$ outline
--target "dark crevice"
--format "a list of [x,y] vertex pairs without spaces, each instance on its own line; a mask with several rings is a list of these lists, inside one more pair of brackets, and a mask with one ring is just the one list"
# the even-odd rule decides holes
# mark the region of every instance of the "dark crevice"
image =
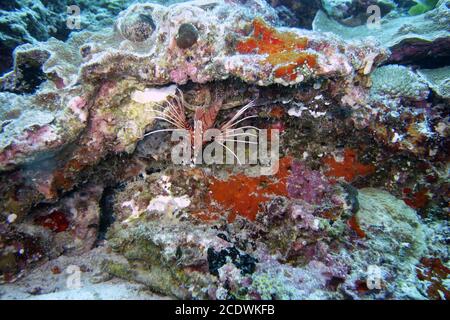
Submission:
[[21,78],[20,82],[17,85],[17,91],[21,93],[34,93],[38,88],[46,79],[46,75],[42,70],[41,66],[35,64],[27,63],[20,66],[20,70]]
[[112,187],[107,187],[103,192],[100,202],[100,220],[98,234],[98,240],[104,240],[107,232],[110,226],[114,223],[115,219],[114,214],[114,199],[116,188]]
[[312,29],[312,23],[317,12],[321,7],[320,0],[280,0],[276,1],[269,1],[273,7],[277,10],[279,16],[282,21],[286,26],[302,28],[310,30]]
[[438,68],[450,65],[450,41],[446,38],[442,39],[438,39],[432,42],[408,42],[406,41],[390,49],[392,53],[386,64],[394,64],[411,65],[420,68],[428,68],[426,69]]
[[423,57],[405,64],[406,65],[410,65],[415,68],[420,69],[433,69],[440,68],[448,66],[450,66],[450,55],[446,55],[448,56],[444,56],[437,58]]
[[1,1],[0,4],[0,10],[11,11],[18,9],[20,9],[21,5],[18,1],[14,1],[9,0],[5,1]]
[[12,70],[13,66],[13,54],[12,56],[13,51],[12,49],[6,46],[2,43],[0,45],[0,53],[1,51],[0,58],[0,77],[4,75],[6,73]]
[[7,85],[3,85],[0,89],[0,91],[5,91],[14,93],[19,94],[31,94],[35,93],[42,83],[46,81],[48,76],[43,72],[41,64],[35,61],[30,61],[21,64],[16,68],[15,75],[12,79],[11,86]]

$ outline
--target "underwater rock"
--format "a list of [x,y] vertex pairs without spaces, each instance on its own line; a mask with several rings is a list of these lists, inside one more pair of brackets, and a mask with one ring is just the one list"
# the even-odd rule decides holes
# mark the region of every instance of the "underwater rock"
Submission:
[[87,252],[92,249],[97,240],[100,216],[99,201],[103,190],[102,186],[88,185],[83,187],[78,191],[62,198],[57,204],[38,207],[29,215],[18,219],[10,220],[8,228],[4,223],[0,223],[0,241],[4,246],[0,248],[0,281],[10,282],[17,277],[22,276],[25,271],[46,259],[54,259],[63,253],[67,256],[76,256]]
[[335,295],[331,292],[327,292],[327,284],[339,271],[318,261],[312,261],[306,266],[302,268],[296,268],[285,264],[281,264],[269,258],[259,267],[252,280],[253,280],[249,290],[250,294],[260,299],[267,300],[275,299],[280,300],[301,300],[306,298],[314,300],[317,299],[329,299]]
[[319,172],[311,170],[305,167],[305,165],[297,161],[293,161],[291,168],[292,172],[287,181],[287,190],[290,197],[303,200],[311,204],[318,204],[322,202],[327,192],[329,192],[330,188],[327,181]]
[[[122,300],[131,299],[142,300],[167,299],[167,297],[163,297],[148,293],[143,290],[143,285],[139,285],[116,279],[110,279],[101,271],[103,260],[107,257],[113,259],[105,247],[97,247],[87,253],[75,256],[67,256],[63,255],[55,259],[43,262],[35,268],[31,270],[15,283],[2,284],[0,288],[0,296],[2,300],[14,300],[18,299],[29,300],[76,300],[85,299],[89,300],[108,299],[118,299]],[[78,271],[82,271],[82,285],[80,289],[68,288],[67,275]]]
[[184,223],[162,223],[156,219],[155,221],[142,221],[125,229],[117,225],[108,232],[108,240],[114,250],[129,260],[121,263],[105,261],[105,270],[116,276],[140,282],[156,291],[161,292],[180,298],[208,298],[207,292],[203,289],[215,284],[213,276],[209,274],[207,252],[209,247],[218,250],[226,249],[230,245],[217,236],[213,230]]
[[[79,51],[78,42],[84,38],[83,35],[78,35],[82,38],[75,37],[67,41],[73,45],[68,45],[61,41],[54,39],[44,42],[33,44],[26,44],[16,48],[13,70],[0,78],[0,90],[18,93],[35,93],[41,89],[45,91],[49,91],[56,95],[65,93],[58,90],[68,87],[73,86],[77,80],[76,72],[82,61]],[[41,88],[42,84],[45,88]]]
[[34,228],[30,227],[24,228],[19,227],[6,230],[6,225],[0,224],[0,241],[2,245],[0,249],[0,284],[11,282],[22,276],[25,270],[46,256],[46,253],[52,252],[54,258],[63,252],[58,250],[58,249],[52,246],[51,242],[48,240],[49,236],[46,232],[47,231],[40,228]]
[[0,118],[2,125],[2,129],[0,133],[0,171],[10,170],[20,165],[41,159],[52,157],[60,151],[63,146],[74,141],[86,124],[86,120],[83,109],[86,103],[81,100],[77,103],[77,108],[73,110],[75,101],[60,100],[60,97],[45,92],[35,96],[23,96],[10,93],[0,93]]
[[[105,261],[105,270],[113,275],[126,279],[138,281],[153,289],[178,298],[205,298],[214,299],[228,297],[265,297],[266,290],[261,282],[266,272],[276,273],[278,269],[290,268],[281,264],[263,250],[265,246],[257,241],[269,241],[269,237],[258,239],[254,232],[263,226],[258,223],[249,225],[238,219],[233,223],[227,223],[222,219],[215,221],[202,219],[196,212],[196,205],[204,206],[196,200],[205,196],[197,193],[188,205],[174,210],[149,210],[145,209],[163,194],[188,194],[203,184],[201,175],[196,178],[201,180],[183,185],[182,181],[169,176],[170,169],[143,179],[132,182],[116,195],[115,209],[117,220],[108,232],[107,238],[115,252],[126,257],[125,261]],[[322,271],[327,270],[329,274],[335,275],[343,270],[323,265],[320,272],[308,275],[309,270],[298,269],[291,267],[291,271],[310,279],[311,287],[307,290],[295,286],[293,294],[304,297],[321,288],[313,288],[313,284],[319,281],[325,286],[328,275],[324,277]],[[265,214],[261,216],[274,235],[286,234],[288,228],[295,225],[287,214],[277,219],[289,218],[278,229],[271,225],[270,219],[264,220]],[[284,297],[285,286],[294,285],[296,277],[272,293],[278,297]],[[296,220],[299,228],[307,232],[305,218],[298,214]],[[191,179],[196,176],[195,171],[186,169],[184,174]],[[316,232],[312,239],[321,237],[323,234],[315,227]],[[250,288],[244,283],[256,285]],[[175,199],[180,197],[166,196]],[[318,263],[312,261],[311,266]]]
[[2,6],[0,17],[0,35],[1,61],[0,74],[2,74],[12,66],[12,52],[17,46],[26,43],[34,43],[38,41],[45,41],[51,36],[58,36],[58,29],[62,29],[64,22],[62,14],[66,12],[66,6],[60,3],[52,5],[52,10],[44,5],[41,1],[19,0],[13,0]]
[[188,23],[185,23],[180,25],[176,38],[176,42],[178,47],[184,49],[188,48],[195,44],[197,42],[198,38],[198,32],[197,28],[193,25]]
[[[170,9],[174,20],[180,23],[170,26],[164,17],[168,9],[156,4],[137,4],[131,7],[118,18],[119,30],[122,20],[125,24],[133,22],[125,19],[126,13],[151,12],[152,19],[158,27],[152,34],[153,43],[151,47],[129,47],[137,44],[117,41],[112,34],[106,32],[99,34],[79,33],[70,41],[76,48],[65,48],[74,52],[85,44],[90,44],[91,53],[85,56],[85,61],[79,68],[80,73],[72,72],[73,76],[80,75],[79,81],[88,83],[109,76],[127,75],[154,85],[166,84],[171,80],[183,84],[189,79],[198,82],[204,82],[233,75],[247,82],[268,85],[277,81],[286,85],[300,82],[312,78],[326,76],[341,76],[350,75],[352,70],[361,68],[365,61],[364,56],[374,55],[375,65],[383,61],[387,53],[374,47],[369,43],[362,43],[360,47],[348,47],[348,51],[343,53],[338,50],[339,42],[335,39],[323,37],[319,34],[311,33],[302,34],[297,30],[279,33],[265,21],[267,33],[272,33],[272,37],[279,37],[283,39],[285,47],[298,52],[292,53],[287,52],[286,57],[273,55],[266,59],[261,55],[250,55],[239,42],[244,42],[245,38],[241,37],[242,29],[257,25],[255,16],[246,12],[238,26],[231,20],[217,20],[221,15],[215,14],[219,10],[227,10],[231,12],[240,8],[238,7],[221,4],[207,10],[194,3],[176,5]],[[190,23],[203,32],[197,41],[198,53],[187,60],[173,48],[175,40],[166,36],[170,33],[175,34],[183,23]],[[261,10],[259,15],[269,21],[276,21],[274,10],[260,3]],[[318,62],[306,69],[300,59],[307,55],[313,57]],[[293,58],[298,69],[295,80],[290,70],[284,71]],[[303,42],[303,51],[292,46],[295,42]],[[361,58],[361,62],[353,59],[355,50]],[[193,11],[197,15],[195,19],[189,18]],[[321,50],[323,46],[327,47],[327,55]],[[233,42],[238,42],[237,50],[233,48]],[[217,29],[218,25],[228,26],[224,29]],[[62,58],[59,63],[63,64],[69,62]],[[265,48],[273,52],[277,48]],[[218,55],[221,51],[225,55]],[[138,69],[137,65],[144,66]],[[302,53],[305,49],[309,52]]]
[[[416,277],[415,264],[428,253],[428,248],[434,246],[428,238],[431,233],[414,211],[401,200],[384,191],[376,189],[360,189],[356,194],[360,208],[356,212],[350,207],[346,208],[344,193],[340,194],[333,188],[334,199],[315,206],[293,199],[279,197],[272,200],[254,222],[237,219],[233,222],[200,220],[196,218],[194,200],[178,212],[160,211],[147,212],[145,208],[159,192],[187,192],[191,185],[182,187],[177,180],[168,178],[167,172],[132,183],[118,194],[116,206],[119,219],[108,232],[108,240],[115,252],[126,257],[124,261],[105,261],[105,270],[115,276],[145,284],[149,288],[176,297],[222,299],[227,297],[261,299],[272,298],[283,299],[342,298],[349,295],[355,298],[423,298],[420,279]],[[362,292],[358,287],[361,281],[365,282],[367,271],[378,267],[380,286]],[[169,189],[157,187],[162,176]],[[126,217],[134,211],[142,213],[132,220]],[[133,208],[121,201],[133,199]],[[330,215],[328,210],[336,214]]]
[[421,15],[411,16],[405,16],[387,15],[380,20],[380,28],[369,28],[366,24],[354,27],[349,27],[342,25],[328,17],[323,11],[319,11],[316,16],[313,23],[313,30],[323,32],[333,32],[340,35],[343,39],[350,40],[361,40],[370,37],[378,42],[384,47],[390,49],[392,53],[389,59],[390,62],[397,63],[406,63],[414,61],[419,61],[431,56],[435,58],[440,57],[448,57],[450,45],[450,32],[447,27],[450,23],[450,10],[448,0],[440,0],[435,9]]
[[[100,212],[99,201],[103,191],[103,186],[86,185],[80,188],[80,190],[62,198],[57,204],[51,206],[47,210],[37,209],[31,217],[25,219],[21,225],[33,224],[41,226],[51,231],[52,235],[49,238],[53,247],[60,248],[64,251],[66,255],[76,255],[84,253],[92,249],[97,239],[100,220]],[[47,251],[45,255],[50,255]]]
[[92,249],[97,240],[100,221],[100,211],[99,202],[103,192],[103,187],[95,185],[88,185],[72,195],[65,198],[60,202],[60,210],[63,210],[69,214],[69,221],[71,228],[71,241],[63,246],[67,255],[68,254],[74,255],[84,253]]

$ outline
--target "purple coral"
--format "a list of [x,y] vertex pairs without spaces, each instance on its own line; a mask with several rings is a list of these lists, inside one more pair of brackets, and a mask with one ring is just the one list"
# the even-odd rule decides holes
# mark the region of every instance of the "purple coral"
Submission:
[[288,194],[291,198],[303,200],[311,204],[319,204],[330,189],[330,185],[326,179],[320,172],[308,169],[301,161],[293,161],[292,166],[292,174],[288,177],[287,186]]
[[291,215],[294,220],[299,220],[302,222],[298,224],[299,229],[313,230],[317,231],[319,229],[319,225],[318,224],[319,220],[315,217],[313,213],[314,211],[312,207],[306,204],[305,206],[297,205],[293,205]]

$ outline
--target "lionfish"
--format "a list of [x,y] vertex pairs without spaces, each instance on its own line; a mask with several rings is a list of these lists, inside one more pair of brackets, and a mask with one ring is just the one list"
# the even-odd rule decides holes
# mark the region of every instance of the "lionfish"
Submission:
[[[153,110],[157,115],[152,118],[162,120],[174,126],[173,128],[155,130],[145,134],[145,136],[160,132],[168,132],[183,129],[189,132],[195,159],[205,143],[209,142],[205,137],[203,132],[214,127],[216,118],[219,112],[222,107],[223,99],[216,96],[210,106],[196,107],[192,126],[186,118],[185,106],[188,105],[184,99],[183,92],[177,88],[177,93],[173,95],[168,96],[164,102],[166,106],[165,111],[157,110]],[[222,124],[216,128],[220,130],[220,134],[214,137],[214,141],[226,149],[236,158],[238,163],[242,164],[233,150],[226,146],[227,141],[244,143],[245,144],[257,144],[257,142],[244,140],[248,136],[258,137],[254,134],[249,132],[237,132],[243,129],[254,129],[259,131],[259,128],[250,125],[235,127],[240,123],[251,118],[257,117],[257,115],[246,116],[240,120],[241,116],[249,109],[255,106],[255,99],[239,109],[231,119]]]

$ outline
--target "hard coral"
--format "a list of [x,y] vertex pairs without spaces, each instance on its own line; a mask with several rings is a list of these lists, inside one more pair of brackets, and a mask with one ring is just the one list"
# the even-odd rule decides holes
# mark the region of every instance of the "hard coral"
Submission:
[[308,43],[308,38],[300,37],[293,33],[289,32],[281,32],[269,26],[260,18],[256,18],[253,22],[253,35],[245,39],[238,42],[235,49],[240,53],[245,54],[267,54],[265,61],[274,66],[274,77],[281,78],[285,77],[292,81],[296,79],[301,68],[306,65],[310,68],[314,68],[316,64],[316,56],[304,51],[307,47]]
[[313,30],[338,33],[340,37],[346,40],[358,40],[370,37],[376,38],[382,47],[390,49],[392,53],[389,58],[390,63],[408,63],[429,57],[431,55],[434,57],[443,56],[448,50],[449,36],[448,38],[449,13],[448,0],[441,0],[435,9],[422,15],[406,17],[399,19],[394,15],[385,15],[380,22],[383,29],[373,28],[369,28],[364,24],[354,27],[347,27],[334,20],[322,11],[318,11],[313,23]]
[[385,96],[389,98],[399,98],[413,100],[425,100],[429,94],[428,86],[424,79],[409,68],[399,65],[388,65],[376,69],[371,75],[372,81],[371,93],[372,97],[378,97],[378,99]]

